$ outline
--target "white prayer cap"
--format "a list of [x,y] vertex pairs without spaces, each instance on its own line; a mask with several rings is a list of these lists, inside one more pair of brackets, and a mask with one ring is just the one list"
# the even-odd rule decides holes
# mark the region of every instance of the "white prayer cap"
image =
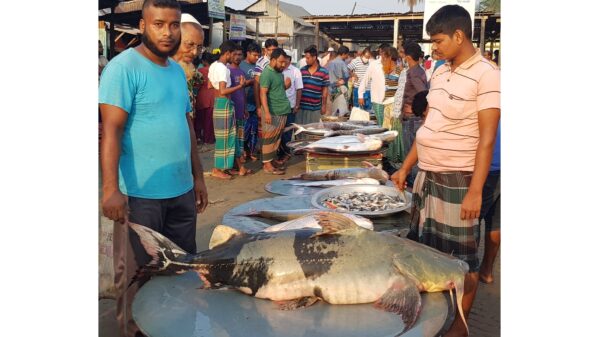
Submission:
[[193,23],[197,24],[201,26],[200,22],[195,19],[191,14],[186,13],[182,13],[181,18],[181,23],[187,23],[185,22]]

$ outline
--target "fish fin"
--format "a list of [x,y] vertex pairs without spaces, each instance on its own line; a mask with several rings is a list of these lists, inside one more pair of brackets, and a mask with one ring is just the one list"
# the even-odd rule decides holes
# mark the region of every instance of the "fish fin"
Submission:
[[336,131],[328,131],[324,133],[323,136],[324,137],[330,137],[336,133]]
[[403,331],[399,334],[396,337],[401,335],[414,326],[421,310],[421,297],[418,289],[415,283],[406,276],[399,274],[398,277],[388,290],[374,303],[374,307],[401,315],[404,325]]
[[319,301],[319,298],[312,296],[307,297],[303,297],[291,300],[283,301],[274,301],[279,310],[293,310],[308,307],[314,304]]
[[243,235],[244,233],[238,230],[228,226],[224,225],[218,225],[214,230],[211,237],[209,244],[209,249],[212,249],[227,242],[232,238],[236,236]]
[[180,273],[193,268],[193,265],[182,262],[189,253],[185,251],[163,235],[147,227],[133,223],[128,223],[129,227],[138,235],[141,243],[147,254],[151,257],[151,261],[138,269],[136,274],[128,285],[130,286],[140,278],[156,274],[169,275]]
[[337,234],[342,233],[342,232],[347,234],[354,231],[358,232],[366,229],[357,225],[354,221],[347,217],[341,214],[334,212],[318,212],[315,216],[319,225],[323,228],[321,231],[314,234],[310,237],[315,237],[324,235]]
[[300,125],[293,123],[291,125],[295,126],[293,127],[298,129],[294,132],[294,135],[297,135],[303,132],[307,131],[307,129]]

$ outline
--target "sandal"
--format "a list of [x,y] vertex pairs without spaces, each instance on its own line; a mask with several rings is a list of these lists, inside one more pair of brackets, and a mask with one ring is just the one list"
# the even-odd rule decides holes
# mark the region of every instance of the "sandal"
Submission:
[[218,171],[218,173],[215,172],[217,171],[213,171],[212,173],[211,171],[211,176],[216,178],[225,180],[229,180],[233,179],[233,176],[224,172]]
[[263,168],[263,171],[270,174],[277,175],[282,175],[286,173],[285,171],[277,168],[275,168],[272,170],[267,170]]

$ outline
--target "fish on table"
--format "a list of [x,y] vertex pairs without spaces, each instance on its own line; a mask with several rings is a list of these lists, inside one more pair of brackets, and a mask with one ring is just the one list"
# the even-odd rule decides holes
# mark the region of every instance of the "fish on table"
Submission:
[[[239,216],[243,216],[258,217],[273,220],[281,221],[283,222],[266,228],[264,231],[273,231],[305,228],[312,228],[321,229],[320,225],[318,224],[318,220],[314,215],[322,212],[322,210],[316,209],[297,209],[293,210],[250,210],[247,212],[238,213],[232,215]],[[362,227],[370,230],[374,229],[372,221],[362,216],[349,213],[341,213],[342,215],[347,217]]]
[[389,174],[380,168],[377,167],[367,161],[361,163],[367,167],[355,168],[345,168],[325,170],[319,170],[303,173],[290,178],[289,179],[295,179],[315,181],[323,181],[345,179],[351,178],[355,179],[370,178],[378,180],[380,184],[384,185],[389,179]]
[[284,131],[288,131],[296,128],[295,136],[301,133],[323,136],[329,132],[340,130],[349,130],[360,129],[364,126],[341,122],[320,122],[318,123],[311,123],[302,125],[294,123],[291,123],[289,127],[285,128]]
[[274,301],[277,308],[284,310],[292,310],[312,305],[320,300],[330,304],[350,304],[373,303],[376,308],[400,315],[404,325],[401,335],[415,324],[421,309],[421,292],[456,291],[458,311],[466,325],[462,307],[462,300],[464,293],[464,278],[469,268],[465,262],[424,245],[397,236],[364,229],[348,218],[335,212],[322,212],[317,215],[321,229],[303,229],[272,232],[244,233],[230,227],[221,225],[216,227],[210,240],[209,249],[195,254],[186,252],[162,235],[146,227],[132,223],[128,224],[139,236],[143,246],[152,259],[150,263],[140,269],[136,277],[158,274],[169,275],[194,270],[202,280],[204,289],[229,287],[251,296]]
[[310,187],[328,187],[350,185],[354,185],[358,184],[363,185],[378,185],[381,183],[377,180],[372,178],[365,177],[367,178],[350,178],[335,180],[318,181],[300,182],[291,183],[291,185],[297,186]]
[[371,135],[380,134],[385,132],[389,130],[387,128],[375,127],[364,127],[366,128],[362,128],[350,130],[334,130],[327,132],[326,132],[322,135],[325,137],[334,137],[344,135],[355,135],[359,134],[366,135]]
[[366,136],[361,134],[352,135],[333,137],[327,137],[316,141],[305,146],[296,148],[295,151],[305,150],[309,149],[316,150],[322,150],[341,153],[368,152],[376,151],[382,148],[383,142],[382,140],[375,137]]

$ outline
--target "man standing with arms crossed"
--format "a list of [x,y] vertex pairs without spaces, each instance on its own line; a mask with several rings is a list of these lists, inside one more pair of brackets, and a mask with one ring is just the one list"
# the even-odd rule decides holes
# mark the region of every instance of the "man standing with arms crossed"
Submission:
[[117,318],[120,334],[124,336],[137,336],[142,335],[131,316],[131,305],[135,294],[147,279],[139,279],[128,287],[138,267],[145,264],[149,259],[136,235],[132,235],[126,223],[130,221],[148,227],[161,233],[190,253],[196,253],[196,215],[207,207],[207,196],[202,167],[197,153],[193,125],[188,113],[192,111],[188,95],[185,75],[182,68],[169,57],[175,54],[180,43],[180,23],[181,11],[179,3],[174,0],[145,0],[139,27],[142,34],[142,43],[137,47],[126,50],[109,62],[102,75],[99,92],[99,100],[104,126],[104,134],[101,145],[102,191],[103,214],[114,221],[114,247],[115,283],[117,290]]

